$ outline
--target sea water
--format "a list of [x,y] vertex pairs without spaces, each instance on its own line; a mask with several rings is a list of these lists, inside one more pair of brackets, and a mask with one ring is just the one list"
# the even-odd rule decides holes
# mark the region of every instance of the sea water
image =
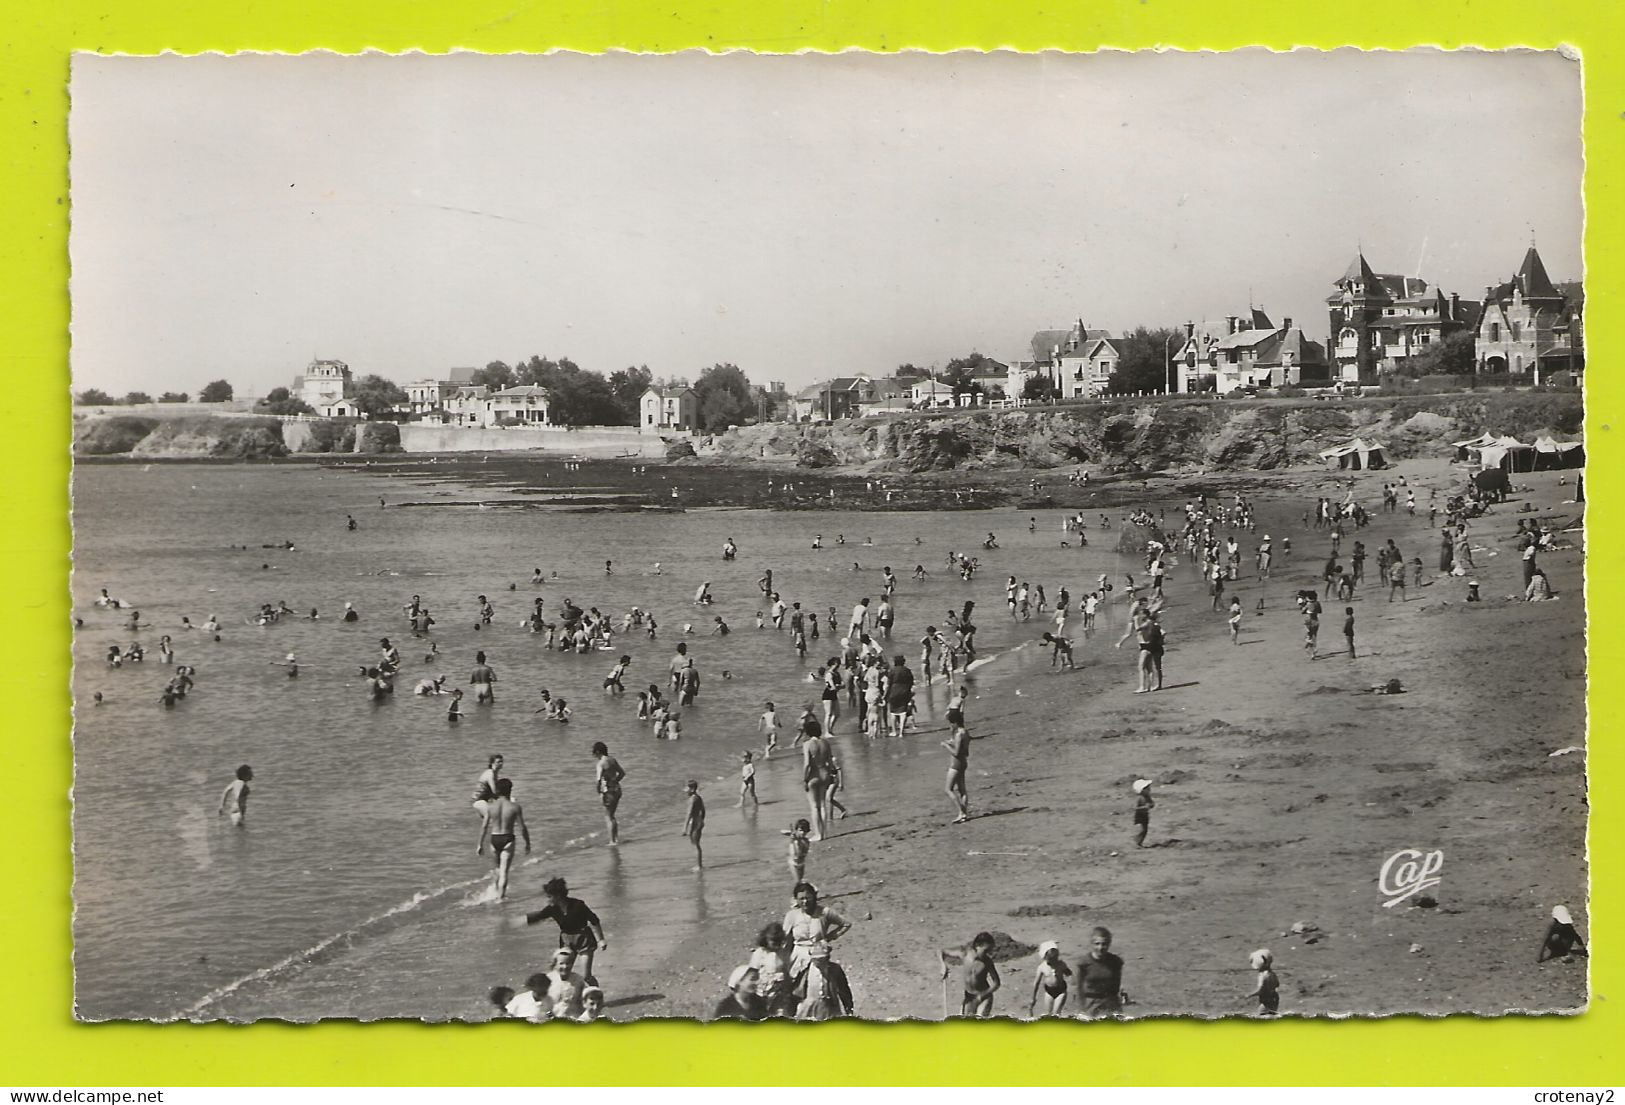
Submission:
[[[819,697],[806,675],[839,647],[826,622],[803,662],[784,633],[755,629],[763,569],[773,568],[775,590],[844,626],[858,597],[880,602],[880,568],[889,564],[900,581],[893,651],[917,665],[922,628],[973,598],[981,653],[1011,657],[1010,673],[1049,663],[1036,639],[1050,615],[1017,624],[1003,608],[1005,574],[1079,594],[1102,572],[1134,571],[1098,528],[1092,549],[1062,548],[1061,512],[1047,512],[1030,534],[1025,511],[835,514],[714,509],[661,514],[482,507],[499,496],[445,479],[387,478],[308,465],[81,465],[74,475],[75,733],[74,805],[76,1005],[81,1018],[482,1017],[484,991],[545,967],[554,929],[516,931],[504,921],[540,904],[540,882],[558,873],[603,916],[612,946],[595,964],[617,1016],[634,1016],[641,996],[615,992],[616,957],[654,970],[697,925],[731,924],[746,948],[757,927],[788,905],[782,828],[805,813],[797,758],[784,752],[758,769],[759,814],[736,811],[741,750],[762,748],[755,721],[769,698],[777,704],[787,746],[801,705]],[[494,903],[471,792],[489,753],[503,754],[536,847],[516,862],[509,904]],[[868,743],[839,726],[849,805],[908,787],[940,789],[937,737]],[[619,619],[634,604],[658,617],[657,641],[635,630],[589,656],[552,651],[520,625],[538,595],[552,620],[565,596]],[[704,680],[678,742],[658,742],[635,716],[635,691],[653,682],[667,692],[667,662],[685,640]],[[480,649],[498,674],[495,706],[465,701],[461,724],[446,721],[446,699],[413,696],[412,684],[429,675],[463,687]],[[606,848],[589,747],[603,739],[628,771],[620,813],[623,847]],[[681,829],[685,779],[698,779],[709,807],[705,876],[696,878]],[[403,654],[394,696],[374,704],[358,668],[377,662],[386,635]],[[158,700],[169,675],[155,646],[168,632],[179,663],[196,667],[197,688],[173,709]],[[221,791],[245,762],[256,772],[245,827],[216,816]],[[615,494],[595,472],[558,469],[558,493]],[[948,692],[940,679],[917,690],[922,725],[939,725]],[[413,637],[401,609],[416,593],[437,619],[430,638]],[[986,565],[968,585],[943,563],[948,550],[974,549]],[[634,656],[623,699],[606,697],[601,682],[621,652]],[[568,700],[575,717],[562,725],[536,715],[542,688]],[[265,628],[251,623],[260,604],[286,601],[300,615]],[[109,668],[106,649],[140,639],[146,662]],[[93,604],[102,587],[129,606],[115,611]],[[695,588],[709,580],[715,606],[693,607]],[[479,627],[479,594],[497,607],[493,624]],[[180,625],[220,621],[220,640]],[[999,530],[1002,550],[978,549],[987,530]],[[708,634],[717,614],[734,629],[726,638]],[[737,561],[720,558],[728,536],[740,545]],[[361,614],[355,625],[339,620],[346,601]],[[124,630],[131,605],[148,627]],[[286,675],[286,654],[297,655],[298,678]]]

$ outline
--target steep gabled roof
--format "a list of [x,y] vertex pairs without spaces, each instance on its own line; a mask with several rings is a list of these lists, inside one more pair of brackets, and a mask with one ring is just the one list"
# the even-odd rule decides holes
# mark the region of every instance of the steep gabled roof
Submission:
[[1091,360],[1108,350],[1114,354],[1120,354],[1112,340],[1108,338],[1103,337],[1090,340],[1081,349],[1081,355],[1084,360]]
[[537,385],[515,385],[490,394],[489,398],[548,398],[550,394],[547,388]]
[[1064,350],[1062,356],[1066,357],[1086,359],[1094,355],[1093,349],[1096,344],[1103,341],[1110,342],[1114,340],[1107,329],[1087,328],[1080,337],[1075,329],[1070,333],[1078,339],[1072,347]]
[[1275,329],[1274,325],[1262,309],[1256,308],[1249,308],[1250,314],[1250,328],[1255,329]]
[[1358,254],[1345,271],[1334,283],[1339,287],[1357,282],[1365,284],[1368,288],[1374,286],[1378,283],[1377,277],[1364,258],[1363,252]]
[[1048,329],[1035,332],[1029,345],[1034,359],[1046,363],[1050,360],[1055,349],[1065,347],[1072,331],[1061,329]]
[[1562,294],[1551,282],[1535,247],[1531,245],[1526,253],[1514,279],[1521,288],[1524,298],[1558,298]]
[[1286,332],[1273,354],[1273,359],[1284,360],[1289,353],[1298,365],[1320,365],[1326,363],[1325,348],[1318,342],[1306,338],[1301,328],[1294,327]]

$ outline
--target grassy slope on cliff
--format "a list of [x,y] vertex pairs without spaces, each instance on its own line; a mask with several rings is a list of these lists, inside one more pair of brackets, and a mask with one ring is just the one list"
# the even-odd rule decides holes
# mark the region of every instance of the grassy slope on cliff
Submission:
[[76,419],[73,425],[72,449],[75,454],[87,456],[112,455],[128,453],[155,429],[159,422],[156,418],[122,415],[106,417],[89,417]]
[[875,470],[919,473],[970,468],[1048,468],[1083,464],[1107,472],[1151,472],[1182,468],[1213,470],[1267,470],[1314,461],[1319,451],[1356,433],[1381,440],[1395,457],[1429,455],[1457,439],[1488,430],[1527,437],[1544,428],[1572,434],[1580,428],[1583,408],[1577,393],[1488,393],[1394,399],[1217,401],[1213,400],[1129,401],[1056,409],[935,413],[819,424],[770,424],[731,431],[701,448],[701,458],[793,462],[804,467],[860,466]]

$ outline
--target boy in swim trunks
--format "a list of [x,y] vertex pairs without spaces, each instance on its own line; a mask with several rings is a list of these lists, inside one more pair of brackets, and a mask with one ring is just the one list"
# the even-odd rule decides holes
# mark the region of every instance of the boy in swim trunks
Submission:
[[227,786],[222,794],[217,816],[228,812],[233,826],[241,826],[244,822],[250,789],[248,784],[253,778],[252,768],[245,764],[237,769],[234,781]]
[[995,940],[989,932],[979,932],[974,937],[969,947],[964,949],[944,949],[942,953],[943,978],[947,977],[951,959],[957,955],[960,960],[962,980],[961,1016],[984,1018],[991,1016],[994,994],[1002,984],[999,973],[991,958],[991,953]]
[[962,708],[952,705],[948,711],[948,721],[954,731],[950,740],[941,742],[942,746],[950,752],[950,761],[947,771],[945,791],[956,802],[959,812],[953,823],[963,823],[969,819],[968,795],[966,781],[970,744],[970,738],[964,723]]
[[522,837],[527,855],[531,850],[531,840],[520,805],[511,799],[513,784],[511,779],[498,779],[495,789],[497,797],[488,807],[482,824],[477,854],[483,851],[487,839],[492,847],[495,866],[495,886],[499,900],[505,898],[511,867],[515,854],[515,830]]
[[686,785],[686,796],[687,800],[685,820],[681,832],[694,846],[696,853],[696,863],[693,870],[699,873],[703,868],[703,854],[701,842],[705,818],[705,805],[698,793],[699,783],[691,778]]
[[595,742],[590,749],[596,760],[596,788],[604,808],[610,845],[618,847],[619,841],[616,813],[622,794],[621,783],[627,774],[616,759],[611,755],[603,742]]
[[1029,1017],[1033,1016],[1041,990],[1044,996],[1045,1006],[1044,1016],[1062,1016],[1069,989],[1068,979],[1074,974],[1059,955],[1056,941],[1046,941],[1038,948],[1039,962],[1036,970],[1032,997],[1029,1004]]

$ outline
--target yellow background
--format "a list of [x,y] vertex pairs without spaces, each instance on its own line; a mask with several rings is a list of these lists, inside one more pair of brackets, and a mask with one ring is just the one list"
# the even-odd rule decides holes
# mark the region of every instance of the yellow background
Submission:
[[[0,1083],[22,1086],[295,1084],[764,1083],[1509,1084],[1579,1087],[1620,1083],[1625,1023],[1618,938],[1622,806],[1619,740],[1607,722],[1621,710],[1620,510],[1610,497],[1621,454],[1609,420],[1618,413],[1625,169],[1625,4],[1617,0],[1402,0],[1290,3],[1283,0],[1124,0],[1091,3],[924,0],[665,0],[401,0],[223,3],[12,0],[0,20],[0,196],[0,357],[5,367],[1,545],[10,583],[0,604],[0,697],[7,720],[1,740]],[[1252,46],[1576,46],[1585,58],[1591,573],[1592,715],[1601,720],[1591,742],[1593,1010],[1580,1018],[1418,1019],[1355,1022],[921,1025],[711,1026],[653,1023],[537,1034],[525,1025],[76,1025],[71,1018],[69,652],[67,131],[69,52],[333,51],[752,48],[762,50],[1147,47],[1224,48]],[[1533,959],[1541,933],[1505,954],[1520,966]]]

